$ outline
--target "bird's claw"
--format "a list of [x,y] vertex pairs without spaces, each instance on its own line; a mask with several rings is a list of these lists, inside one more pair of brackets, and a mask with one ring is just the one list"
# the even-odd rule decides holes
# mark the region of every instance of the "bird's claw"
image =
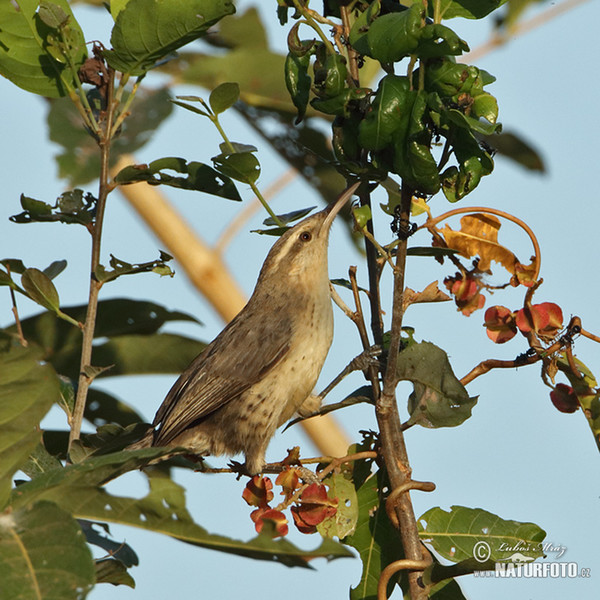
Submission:
[[379,367],[381,364],[378,358],[383,352],[381,346],[373,345],[365,350],[351,361],[348,366],[348,369],[352,371],[358,371],[356,370],[364,371],[372,367]]
[[237,474],[236,480],[238,480],[243,476],[252,477],[254,475],[249,472],[245,463],[241,463],[232,459],[228,464],[228,468],[230,468],[232,472]]

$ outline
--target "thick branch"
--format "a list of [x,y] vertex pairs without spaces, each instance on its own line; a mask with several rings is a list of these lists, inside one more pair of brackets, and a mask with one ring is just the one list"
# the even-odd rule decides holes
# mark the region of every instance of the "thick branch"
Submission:
[[[397,407],[395,392],[398,381],[396,373],[397,357],[400,349],[403,312],[404,281],[407,250],[407,239],[400,239],[397,247],[392,315],[392,325],[386,371],[384,377],[382,393],[376,404],[376,414],[379,427],[382,452],[393,491],[407,485],[411,480],[411,471]],[[399,526],[405,557],[410,561],[422,561],[423,555],[414,512],[408,489],[396,499],[394,510]],[[412,190],[404,186],[402,192],[400,219],[401,232],[409,224]],[[426,593],[419,583],[419,571],[409,572],[410,595],[413,600],[423,597]]]

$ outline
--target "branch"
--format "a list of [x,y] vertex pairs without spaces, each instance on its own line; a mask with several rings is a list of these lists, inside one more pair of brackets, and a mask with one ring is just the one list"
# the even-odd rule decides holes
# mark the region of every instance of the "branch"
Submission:
[[[516,368],[529,365],[545,359],[562,350],[570,347],[573,341],[572,336],[578,333],[584,335],[584,331],[581,327],[581,321],[579,317],[575,316],[571,318],[565,333],[557,340],[547,348],[540,348],[531,344],[529,353],[525,353],[512,360],[490,359],[481,362],[460,380],[462,385],[466,386],[470,382],[493,369],[500,368]],[[577,372],[576,368],[573,372]]]
[[94,222],[91,228],[92,242],[89,296],[85,322],[83,329],[82,350],[80,362],[80,369],[76,396],[74,406],[69,437],[69,452],[74,441],[79,440],[87,398],[88,389],[94,379],[86,373],[92,364],[92,347],[94,336],[97,313],[99,291],[102,284],[96,280],[95,273],[100,261],[100,255],[103,225],[107,197],[112,189],[109,179],[109,167],[110,151],[112,139],[111,132],[113,122],[115,105],[114,94],[114,69],[108,69],[108,86],[106,99],[107,103],[99,139],[98,141],[101,161],[99,183],[99,191]]
[[[400,349],[403,314],[404,285],[407,250],[407,238],[401,238],[397,246],[394,282],[391,335],[381,396],[376,400],[376,415],[380,431],[381,449],[394,495],[393,509],[399,529],[405,556],[408,561],[417,561],[419,568],[424,565],[422,561],[422,548],[413,507],[408,491],[412,488],[411,471],[397,407],[395,392],[398,381],[397,374],[397,359]],[[408,186],[403,186],[401,192],[400,217],[400,230],[409,223],[412,191]],[[419,571],[409,573],[410,592],[412,600],[426,597],[426,592],[419,582]]]

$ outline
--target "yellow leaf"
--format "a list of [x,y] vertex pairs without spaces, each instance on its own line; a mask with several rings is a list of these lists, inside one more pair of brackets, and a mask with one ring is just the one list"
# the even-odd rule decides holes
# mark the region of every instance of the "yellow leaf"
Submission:
[[436,280],[427,286],[422,292],[416,292],[410,288],[405,289],[403,297],[403,312],[411,304],[416,303],[449,301],[451,298],[439,289]]
[[513,253],[507,248],[498,243],[498,231],[501,225],[499,219],[491,215],[478,213],[461,217],[461,231],[454,231],[447,224],[441,231],[448,247],[457,251],[463,256],[467,258],[478,256],[480,260],[478,267],[480,271],[489,271],[492,261],[499,263],[511,274],[515,274],[516,267],[521,264]]

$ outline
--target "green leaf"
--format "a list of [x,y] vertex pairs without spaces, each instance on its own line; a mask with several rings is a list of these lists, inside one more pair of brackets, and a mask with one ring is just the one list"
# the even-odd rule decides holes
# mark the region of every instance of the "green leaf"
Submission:
[[103,343],[94,346],[93,357],[93,363],[101,365],[114,365],[111,369],[102,375],[111,377],[122,375],[168,373],[181,373],[189,364],[207,345],[202,342],[176,334],[158,333],[150,335],[123,335],[115,337]]
[[59,312],[59,298],[58,293],[54,285],[48,276],[38,269],[32,268],[28,268],[23,274],[21,278],[21,283],[27,294],[31,299],[49,310],[55,312]]
[[451,137],[453,145],[453,150],[459,164],[458,169],[453,166],[447,169],[442,175],[442,188],[448,200],[452,202],[465,196],[475,189],[483,176],[492,172],[494,164],[489,152],[481,146],[471,131],[465,128],[457,127],[452,133]]
[[570,361],[563,351],[558,356],[557,365],[560,371],[564,373],[572,387],[582,408],[591,430],[599,450],[600,450],[600,394],[595,376],[585,364],[576,357],[572,357],[577,368],[581,376],[573,371]]
[[44,445],[40,443],[29,456],[24,464],[20,465],[20,470],[29,477],[32,478],[42,473],[56,469],[64,468],[61,462],[54,456],[48,452]]
[[[467,116],[460,111],[455,109],[452,109],[445,112],[445,117],[451,122],[459,127],[478,134],[485,135],[490,135],[501,129],[501,124],[491,123]],[[490,97],[494,101],[496,100],[491,95]]]
[[112,558],[108,559],[97,560],[95,564],[96,570],[96,583],[109,583],[113,585],[125,585],[132,588],[135,588],[135,581],[128,571],[126,566],[120,561]]
[[167,275],[173,277],[174,273],[165,263],[173,259],[166,253],[161,251],[161,255],[159,259],[142,263],[131,264],[117,258],[111,254],[109,263],[113,270],[108,270],[102,265],[98,265],[95,272],[95,276],[97,280],[104,283],[115,280],[120,276],[148,272],[155,272],[162,276]]
[[0,576],[3,598],[20,599],[76,600],[85,598],[95,582],[95,571],[93,559],[80,528],[70,514],[52,502],[43,501],[23,506],[3,516],[0,526]]
[[417,92],[411,107],[405,136],[398,135],[395,140],[394,148],[393,171],[402,177],[403,182],[426,194],[434,194],[440,189],[440,181],[437,164],[430,150],[431,138],[431,129],[427,122],[427,96],[425,92]]
[[236,153],[251,152],[257,152],[257,147],[253,145],[236,142],[222,142],[219,144],[219,148],[222,154],[227,155]]
[[543,157],[538,150],[518,134],[511,132],[503,131],[501,133],[484,137],[485,142],[499,154],[508,158],[527,169],[544,173],[546,169]]
[[48,278],[53,279],[57,276],[62,272],[63,272],[67,265],[67,260],[60,260],[58,261],[54,261],[47,267],[42,271]]
[[492,124],[496,123],[498,115],[498,104],[495,97],[488,93],[482,93],[474,97],[473,104],[471,108],[473,114],[478,117],[485,119]]
[[118,15],[125,7],[130,0],[111,0],[110,5],[110,11],[114,21]]
[[0,286],[8,286],[12,288],[12,289],[16,289],[19,287],[12,279],[10,275],[7,271],[0,269]]
[[451,29],[441,24],[428,24],[422,30],[416,54],[423,59],[428,59],[451,55],[459,55],[469,50],[468,44],[463,40]]
[[257,158],[250,152],[239,153],[227,155],[222,154],[212,158],[214,164],[217,170],[224,175],[238,181],[249,184],[255,183],[260,175],[260,164]]
[[[188,337],[171,334],[158,334],[152,337],[165,322],[176,321],[198,322],[194,317],[177,311],[170,311],[155,303],[118,298],[99,302],[95,338],[112,338],[94,347],[93,364],[113,364],[121,361],[121,352],[127,352],[130,347],[133,353],[127,360],[128,366],[138,372],[156,367],[161,372],[180,373],[204,347],[203,343]],[[81,331],[49,312],[22,320],[23,333],[31,345],[38,344],[43,350],[43,358],[54,366],[57,372],[76,380],[78,376],[81,347]],[[87,305],[64,308],[64,312],[76,320],[85,320]],[[107,375],[116,375],[121,373],[122,366],[118,364]],[[141,344],[141,352],[136,350],[136,344]],[[146,359],[143,353],[150,351]],[[160,351],[167,353],[161,358]],[[13,327],[8,331],[15,332]]]
[[474,558],[482,562],[489,560],[496,562],[507,562],[516,554],[521,554],[531,559],[543,556],[542,543],[547,534],[540,527],[532,523],[501,519],[500,517],[482,509],[474,509],[461,506],[452,506],[448,512],[438,507],[430,509],[418,519],[419,535],[423,541],[431,543],[433,547],[443,558],[456,562]]
[[353,208],[352,211],[357,223],[359,227],[363,228],[367,226],[368,222],[372,219],[371,209],[369,205],[364,205],[362,206]]
[[437,259],[444,257],[457,255],[458,251],[448,248],[425,246],[427,247],[416,247],[415,246],[407,248],[407,256],[416,256],[433,257]]
[[352,107],[368,96],[370,90],[365,88],[345,88],[339,95],[327,98],[314,98],[310,103],[313,108],[326,114],[348,117],[352,114]]
[[400,380],[408,380],[414,383],[414,391],[409,398],[408,405],[410,416],[409,422],[432,428],[458,426],[471,416],[471,410],[477,401],[476,397],[470,398],[465,388],[456,377],[453,372],[446,353],[435,345],[427,342],[413,344],[399,353],[397,363],[397,375]]
[[364,53],[384,64],[396,62],[411,54],[417,49],[422,32],[421,4],[415,3],[408,10],[381,15],[373,21],[367,33],[367,39],[368,51]]
[[[115,181],[120,184],[124,184],[145,181],[151,185],[166,185],[178,188],[203,192],[232,200],[241,201],[239,193],[231,179],[207,165],[195,161],[187,162],[183,158],[173,157],[167,157],[153,161],[147,165],[132,165],[124,168],[115,176]],[[187,176],[180,177],[169,174],[165,171],[174,171]]]
[[[396,560],[404,558],[398,535],[388,518],[384,506],[384,502],[380,491],[385,485],[389,485],[383,472],[379,470],[377,474],[369,476],[364,483],[357,482],[358,518],[355,532],[343,539],[344,543],[354,547],[359,553],[362,563],[362,573],[360,582],[350,590],[350,600],[374,600],[377,596],[377,591],[380,574],[387,565]],[[402,574],[392,577],[387,591],[389,596]],[[356,482],[356,470],[362,466],[357,464],[354,468]]]
[[167,57],[181,47],[204,35],[209,28],[224,17],[235,12],[235,8],[230,0],[130,0],[124,8],[118,13],[111,37],[112,50],[105,52],[106,59],[112,67],[121,72],[141,76],[155,66],[158,61]]
[[70,17],[67,14],[61,7],[46,0],[41,0],[39,6],[38,15],[43,22],[51,28],[57,29],[65,25]]
[[400,130],[407,128],[409,115],[417,93],[411,90],[410,78],[391,75],[387,75],[381,79],[370,110],[360,124],[359,129],[359,142],[361,146],[369,150],[380,150],[392,144],[395,134]]
[[[425,89],[430,92],[435,92],[443,99],[451,99],[453,103],[457,103],[459,95],[469,94],[473,97],[483,92],[484,85],[489,82],[482,71],[476,67],[455,62],[453,58],[442,58],[430,62],[425,70]],[[418,81],[421,72],[417,70],[414,75],[414,81]]]
[[236,103],[239,98],[240,93],[240,89],[237,83],[226,82],[221,84],[211,92],[209,99],[209,103],[212,109],[215,114],[221,114]]
[[57,221],[70,224],[76,223],[86,225],[92,223],[95,217],[97,200],[93,195],[76,188],[60,195],[53,206],[49,204],[21,195],[21,204],[24,209],[22,213],[9,217],[11,221],[17,223],[46,222]]
[[337,498],[338,501],[336,514],[317,525],[317,530],[322,536],[330,538],[337,537],[341,539],[351,534],[355,531],[359,514],[357,493],[353,482],[345,475],[341,473],[337,473],[327,478],[322,482],[328,486],[327,496],[332,499]]
[[347,70],[345,58],[338,54],[329,54],[322,45],[316,55],[317,59],[314,66],[314,86],[316,94],[323,99],[330,99],[338,96],[343,92],[346,87]]
[[65,413],[69,421],[69,423],[74,410],[75,398],[75,387],[73,382],[69,378],[62,376],[59,376],[60,393],[60,398],[58,403]]
[[295,53],[291,52],[287,56],[285,62],[285,83],[293,103],[298,112],[295,123],[297,124],[301,122],[306,112],[312,80],[308,74],[308,68],[310,64],[311,54],[307,53],[299,56]]
[[[301,219],[310,213],[316,207],[312,206],[307,208],[295,210],[281,215],[277,215],[278,220],[285,225]],[[267,217],[263,222],[264,225],[269,226],[274,226],[277,224],[272,217]]]
[[22,274],[26,271],[26,267],[22,261],[23,260],[11,258],[8,258],[0,260],[0,264],[1,264],[10,269],[11,273],[15,273]]
[[[14,341],[5,347],[0,345],[0,508],[4,507],[11,487],[12,476],[34,450],[40,441],[40,432],[37,428],[41,420],[59,396],[59,387],[55,372],[49,365],[42,364],[39,353],[30,348],[23,348]],[[7,338],[3,335],[0,340]]]
[[80,518],[79,523],[88,543],[103,549],[112,557],[117,559],[125,567],[137,566],[139,562],[138,556],[131,546],[121,540],[118,541],[111,539],[106,535],[102,535],[102,532],[110,535],[110,530],[108,525],[104,523],[97,523]]
[[108,493],[101,485],[123,473],[139,467],[164,453],[162,449],[152,448],[141,450],[120,452],[103,456],[90,458],[80,463],[69,466],[57,473],[41,475],[34,480],[20,485],[13,501],[17,507],[44,499],[59,499],[64,509],[70,511],[75,517],[98,521],[124,524],[166,534],[194,545],[261,560],[276,561],[289,566],[307,567],[306,558],[322,556],[330,559],[352,555],[344,546],[330,540],[324,540],[320,547],[314,550],[301,550],[286,540],[274,540],[266,536],[259,536],[247,542],[209,533],[202,527],[194,522],[185,505],[185,490],[162,473],[155,472],[150,479],[150,492],[141,499],[116,496]]
[[[471,19],[480,19],[486,16],[504,4],[508,0],[440,0],[440,12],[443,19],[449,19],[459,17]],[[429,16],[433,17],[433,6],[429,5]]]
[[[66,95],[69,89],[75,89],[74,75],[67,67],[63,52],[68,53],[76,71],[88,57],[83,34],[66,0],[57,0],[53,3],[44,2],[37,13],[39,0],[17,0],[0,2],[0,73],[16,85],[26,90],[40,95],[54,98]],[[66,22],[62,21],[61,13],[69,18]]]
[[47,215],[51,214],[53,207],[45,202],[34,199],[21,194],[20,201],[21,205],[24,210],[32,215],[32,217],[43,217]]
[[373,0],[364,11],[359,14],[351,29],[349,37],[349,42],[359,54],[365,56],[369,55],[370,49],[369,41],[367,35],[372,21],[376,18],[380,11],[381,7],[379,0]]

